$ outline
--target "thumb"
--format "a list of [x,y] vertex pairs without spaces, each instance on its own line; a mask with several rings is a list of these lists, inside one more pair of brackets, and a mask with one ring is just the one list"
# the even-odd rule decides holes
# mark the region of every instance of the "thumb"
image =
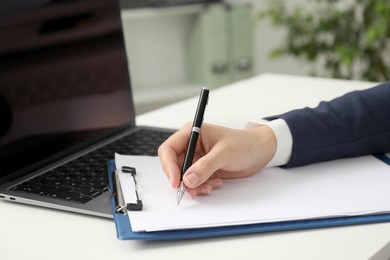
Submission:
[[222,160],[215,160],[216,157],[215,157],[213,152],[211,152],[206,155],[202,157],[193,164],[186,172],[183,177],[184,184],[189,188],[195,188],[199,186],[209,179],[214,173],[216,171],[220,168],[221,164],[220,166]]

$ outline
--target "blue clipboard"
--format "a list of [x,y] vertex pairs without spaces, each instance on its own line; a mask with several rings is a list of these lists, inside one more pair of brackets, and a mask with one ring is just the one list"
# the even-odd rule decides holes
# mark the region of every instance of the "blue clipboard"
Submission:
[[[167,231],[143,232],[133,232],[131,228],[131,224],[127,215],[116,213],[115,208],[115,199],[112,195],[111,199],[112,209],[118,239],[123,240],[169,240],[190,239],[237,235],[241,234],[260,233],[279,231],[297,230],[327,227],[332,227],[352,225],[390,222],[390,214],[378,214],[359,216],[353,216],[319,219],[277,222],[223,227],[208,228],[190,229]],[[112,175],[116,168],[114,160],[108,160],[108,177],[110,190],[113,190],[113,180]],[[390,165],[390,159],[387,157],[379,156],[381,160]]]

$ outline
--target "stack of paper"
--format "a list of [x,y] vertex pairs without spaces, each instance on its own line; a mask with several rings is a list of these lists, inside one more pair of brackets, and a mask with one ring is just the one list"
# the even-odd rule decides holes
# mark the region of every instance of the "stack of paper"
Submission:
[[[133,232],[173,230],[242,225],[258,223],[268,223],[292,220],[317,219],[344,216],[354,216],[378,213],[390,213],[390,208],[390,167],[373,156],[339,160],[290,169],[276,168],[265,169],[247,178],[231,180],[224,180],[223,188],[216,190],[209,196],[201,196],[194,199],[184,198],[178,207],[176,200],[176,190],[172,189],[162,169],[158,157],[134,156],[125,156],[117,154],[115,158],[116,167],[129,166],[136,168],[139,193],[144,206],[143,210],[139,212],[129,212],[128,216],[130,221]],[[131,175],[121,174],[120,179],[126,202],[133,202],[134,190],[134,182]]]

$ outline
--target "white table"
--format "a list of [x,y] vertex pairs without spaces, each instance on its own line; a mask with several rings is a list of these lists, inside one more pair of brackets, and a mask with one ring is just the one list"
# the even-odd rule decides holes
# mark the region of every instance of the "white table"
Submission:
[[[277,232],[193,240],[156,242],[130,241],[120,241],[116,239],[115,227],[112,220],[5,202],[0,202],[0,259],[8,260],[19,259],[108,259],[116,260],[125,259],[141,260],[146,259],[230,259],[260,259],[369,259],[390,241],[390,223],[282,232]],[[212,91],[205,117],[205,122],[220,124],[235,128],[242,128],[247,120],[283,112],[290,109],[306,106],[315,106],[321,100],[327,100],[351,90],[362,89],[375,85],[374,83],[335,80],[270,74],[266,74]],[[159,109],[137,117],[137,124],[175,128],[179,128],[186,122],[192,120],[198,96],[188,100]]]

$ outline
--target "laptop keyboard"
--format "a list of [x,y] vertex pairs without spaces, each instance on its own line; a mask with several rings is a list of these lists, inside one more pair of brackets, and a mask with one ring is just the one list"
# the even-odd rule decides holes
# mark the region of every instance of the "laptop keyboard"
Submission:
[[158,146],[169,137],[172,133],[151,129],[139,129],[139,130],[125,137],[69,162],[34,178],[20,184],[11,188],[11,190],[24,192],[41,196],[49,197],[55,199],[65,200],[83,204],[102,194],[108,190],[107,166],[107,160],[113,158],[115,152],[122,154],[141,155],[147,155],[156,156],[157,152]]

